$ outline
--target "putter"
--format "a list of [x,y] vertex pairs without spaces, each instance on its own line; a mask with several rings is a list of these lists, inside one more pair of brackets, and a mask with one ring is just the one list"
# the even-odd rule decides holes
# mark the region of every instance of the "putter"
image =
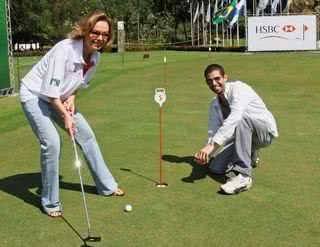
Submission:
[[80,181],[81,188],[83,200],[85,210],[87,226],[88,230],[87,237],[82,240],[85,242],[97,242],[101,241],[101,237],[95,237],[91,236],[91,229],[89,216],[87,206],[84,190],[83,182],[80,167],[81,167],[81,163],[79,159],[76,144],[74,137],[72,141],[73,142],[73,146],[75,155],[75,164],[78,170]]

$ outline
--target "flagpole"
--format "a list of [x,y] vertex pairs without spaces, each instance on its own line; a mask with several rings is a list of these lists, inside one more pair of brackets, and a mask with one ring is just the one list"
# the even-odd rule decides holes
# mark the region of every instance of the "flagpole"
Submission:
[[[236,29],[237,35],[237,46],[240,47],[239,31],[239,18],[238,16]],[[239,14],[240,16],[240,13]]]
[[209,26],[209,42],[211,47],[212,43],[212,35],[211,37],[212,33],[212,30],[211,21],[210,19]]
[[201,8],[202,12],[202,31],[203,45],[204,46],[206,45],[205,38],[205,27],[204,20],[205,22],[204,17],[204,3],[202,0],[202,10]]
[[239,22],[237,19],[237,43],[238,47],[240,47],[240,43],[239,32]]
[[[220,46],[219,45],[219,35],[218,31],[219,27],[217,23],[215,23],[215,27],[216,39],[216,47]],[[218,0],[216,0],[214,7],[214,11],[213,13],[214,15],[213,14],[214,18],[216,15],[218,3]]]
[[224,47],[225,46],[224,37],[224,24],[222,21],[222,46]]
[[[222,23],[221,31],[222,29],[222,45],[224,48],[225,43],[224,42],[224,24],[222,21],[221,25]],[[221,8],[223,8],[224,4],[223,6],[224,1],[221,1]]]
[[200,46],[200,42],[199,31],[199,15],[197,18],[197,35],[198,43],[197,41],[198,48]]
[[219,37],[218,32],[218,24],[215,24],[215,28],[216,36],[215,34],[216,40],[216,46],[217,48],[219,46],[219,42],[218,44],[219,40],[219,39],[218,35]]
[[244,5],[245,3],[245,14],[244,12],[245,20],[245,37],[246,45],[246,49],[248,49],[248,42],[247,38],[248,36],[247,31],[248,33],[247,22],[247,2],[245,1]]
[[209,43],[211,48],[212,43],[212,39],[211,34],[212,30],[211,21],[211,9],[210,0],[208,0],[210,8],[209,9]]
[[[230,42],[231,39],[230,34],[230,29],[228,25],[226,25],[226,40],[229,41],[229,44],[231,47]],[[228,0],[228,6],[230,4],[230,0]]]
[[234,46],[233,45],[233,41],[232,28],[231,27],[227,28],[229,29],[229,39],[230,47]]
[[190,21],[191,31],[192,47],[194,46],[194,42],[193,27],[193,15],[192,13],[193,1],[190,1]]

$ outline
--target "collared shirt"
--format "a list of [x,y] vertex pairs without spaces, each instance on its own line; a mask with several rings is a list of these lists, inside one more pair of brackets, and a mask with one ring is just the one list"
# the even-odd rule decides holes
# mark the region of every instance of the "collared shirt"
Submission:
[[78,89],[88,87],[88,83],[94,73],[100,58],[99,52],[95,52],[91,57],[90,63],[94,64],[83,75],[83,68],[85,64],[83,57],[83,39],[79,40],[65,39],[56,44],[31,70],[22,80],[22,83],[20,93],[20,99],[23,103],[31,98],[38,97],[48,101],[48,97],[53,98],[60,98],[63,102]]
[[211,102],[209,113],[208,144],[214,142],[220,145],[223,145],[233,138],[235,129],[239,121],[243,118],[247,116],[264,122],[269,132],[272,136],[277,137],[278,133],[276,123],[272,114],[267,108],[262,100],[250,86],[240,81],[236,81],[232,82],[225,82],[225,88],[224,95],[230,105],[231,113],[225,120],[223,117],[219,101],[216,96]]

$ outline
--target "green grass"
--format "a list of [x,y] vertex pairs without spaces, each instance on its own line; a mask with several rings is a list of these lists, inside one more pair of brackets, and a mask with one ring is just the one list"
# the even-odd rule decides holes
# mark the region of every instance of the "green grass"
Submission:
[[[96,246],[318,246],[320,241],[320,160],[319,149],[320,131],[319,124],[320,120],[319,99],[320,87],[318,72],[320,65],[318,53],[262,53],[258,54],[218,53],[178,52],[150,52],[150,59],[142,61],[142,53],[126,53],[124,65],[119,54],[104,54],[96,75],[89,89],[80,91],[77,104],[92,126],[111,170],[121,187],[127,191],[127,195],[121,198],[101,197],[89,192],[86,194],[92,227],[95,233],[102,236],[102,242],[89,244]],[[61,179],[61,198],[64,208],[65,221],[61,219],[53,220],[41,213],[39,206],[39,146],[26,121],[16,97],[0,98],[0,217],[1,221],[0,246],[81,246],[82,242],[76,232],[82,235],[86,232],[85,217],[77,173],[73,166],[73,155],[71,143],[66,134],[61,131],[63,143],[60,171]],[[207,113],[211,95],[203,79],[203,70],[208,63],[220,63],[224,65],[231,79],[239,79],[249,83],[259,93],[275,116],[279,127],[280,137],[273,145],[261,152],[262,166],[254,170],[254,186],[252,190],[235,196],[226,196],[218,194],[220,183],[206,174],[200,168],[189,163],[190,157],[205,143],[207,127]],[[157,181],[159,172],[158,119],[158,107],[153,100],[155,87],[166,87],[168,99],[163,108],[163,153],[165,157],[163,164],[164,180],[170,185],[163,189],[156,188],[153,181]],[[19,62],[26,67],[21,72],[22,77],[34,62],[35,58],[24,58]],[[94,184],[85,166],[83,172],[85,184],[90,187]],[[127,203],[133,204],[133,212],[124,214],[123,209]],[[193,183],[186,183],[182,179],[193,175],[199,176]],[[163,55],[167,55],[166,79],[164,83]],[[130,173],[122,169],[131,169]]]

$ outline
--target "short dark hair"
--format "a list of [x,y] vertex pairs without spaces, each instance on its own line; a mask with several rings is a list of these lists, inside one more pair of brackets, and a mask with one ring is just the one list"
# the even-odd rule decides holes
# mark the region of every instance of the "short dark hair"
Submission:
[[217,64],[212,64],[208,65],[204,72],[204,75],[206,79],[208,75],[208,74],[214,71],[219,71],[222,76],[226,75],[225,74],[225,71],[223,67],[221,65]]

